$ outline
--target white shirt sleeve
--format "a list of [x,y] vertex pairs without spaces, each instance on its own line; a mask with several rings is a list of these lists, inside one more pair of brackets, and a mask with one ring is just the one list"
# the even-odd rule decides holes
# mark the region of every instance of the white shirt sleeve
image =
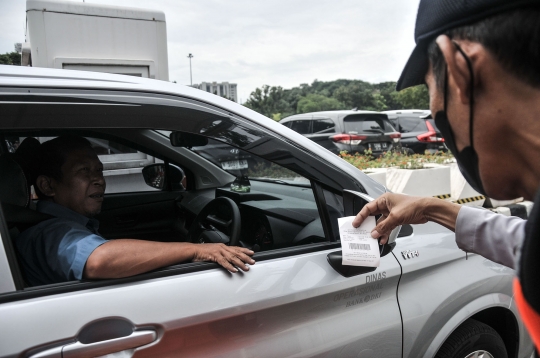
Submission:
[[515,268],[515,258],[519,247],[525,236],[525,228],[526,220],[516,217],[499,214],[480,208],[462,206],[458,214],[456,222],[456,241],[459,248],[465,251],[478,254],[490,260],[511,268]]

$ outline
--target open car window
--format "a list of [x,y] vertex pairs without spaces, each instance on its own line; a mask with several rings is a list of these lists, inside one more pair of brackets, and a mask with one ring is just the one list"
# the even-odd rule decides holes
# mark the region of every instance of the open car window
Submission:
[[[32,102],[18,102],[14,105],[29,109],[21,112],[12,106],[6,116],[24,114],[14,127],[4,128],[0,133],[6,140],[13,136],[51,137],[67,134],[74,134],[90,138],[102,161],[123,158],[127,162],[137,163],[137,167],[112,169],[127,174],[146,166],[165,164],[164,170],[157,169],[155,173],[167,173],[167,165],[182,167],[186,175],[188,184],[187,190],[171,190],[172,185],[157,190],[148,184],[145,192],[127,190],[106,195],[101,212],[97,218],[100,222],[99,233],[106,239],[129,238],[169,242],[180,241],[198,242],[189,235],[190,229],[205,205],[219,197],[226,196],[236,202],[242,216],[241,244],[257,252],[256,260],[276,258],[339,247],[333,226],[341,208],[338,200],[325,202],[325,195],[321,188],[339,196],[344,187],[359,188],[348,175],[337,170],[301,145],[266,129],[255,122],[232,115],[223,115],[216,109],[209,106],[204,113],[199,107],[190,108],[191,102],[168,97],[165,105],[160,105],[161,97],[154,97],[155,104],[147,105],[147,98],[139,100],[138,94],[128,94],[122,100],[128,98],[136,105],[114,106],[93,102],[88,106],[79,101],[75,109],[63,104],[64,97],[45,97],[47,111],[42,111],[39,97]],[[121,279],[130,281],[216,268],[215,264],[180,263],[135,277]],[[207,137],[209,145],[190,148],[173,147],[168,136],[157,129],[165,129]],[[231,186],[238,177],[246,177],[250,182],[250,192],[235,192]],[[218,215],[212,217],[210,227],[227,221],[227,213],[218,210]],[[72,110],[84,115],[69,128],[62,127],[72,116]],[[114,279],[101,282],[84,282],[85,288],[116,284]],[[7,222],[6,228],[16,228],[10,240],[15,241],[24,228],[18,229],[15,222]],[[3,144],[4,151],[13,152],[18,144],[13,140]],[[29,129],[17,124],[24,123],[25,119],[42,125]],[[94,101],[88,91],[80,94],[88,101]],[[77,90],[69,91],[69,96],[77,96]],[[59,291],[68,292],[67,285]],[[100,91],[98,99],[104,98]],[[60,103],[56,107],[49,103]],[[46,114],[46,120],[40,118]]]

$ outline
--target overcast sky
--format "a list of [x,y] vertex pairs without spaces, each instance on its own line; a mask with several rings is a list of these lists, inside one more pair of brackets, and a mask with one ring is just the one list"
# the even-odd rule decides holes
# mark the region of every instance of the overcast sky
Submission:
[[[161,10],[166,14],[170,80],[189,85],[189,69],[188,52],[193,54],[193,82],[227,81],[238,84],[239,97],[243,103],[255,88],[267,84],[290,88],[303,83],[311,83],[315,79],[327,81],[343,78],[364,80],[370,82],[397,81],[403,67],[414,46],[413,31],[419,0],[241,0],[233,1],[213,0],[89,0],[85,2]],[[11,52],[15,42],[24,42],[26,0],[0,0],[0,53]]]

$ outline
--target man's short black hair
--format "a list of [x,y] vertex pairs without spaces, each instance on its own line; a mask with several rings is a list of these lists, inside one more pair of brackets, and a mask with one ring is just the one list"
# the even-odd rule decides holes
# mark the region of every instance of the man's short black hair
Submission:
[[[495,15],[472,24],[448,30],[444,34],[452,39],[467,40],[480,43],[489,51],[490,51],[503,67],[517,78],[533,87],[540,88],[540,7],[533,7],[523,8]],[[446,63],[440,49],[433,39],[428,48],[428,56],[433,68],[433,73],[439,90],[443,89]]]
[[[37,176],[43,175],[53,178],[58,181],[62,181],[63,177],[61,168],[66,161],[70,153],[74,151],[88,149],[93,150],[90,142],[86,138],[73,135],[64,135],[42,143],[40,149],[39,162],[37,168]],[[46,198],[46,196],[34,185],[37,194],[39,198]]]

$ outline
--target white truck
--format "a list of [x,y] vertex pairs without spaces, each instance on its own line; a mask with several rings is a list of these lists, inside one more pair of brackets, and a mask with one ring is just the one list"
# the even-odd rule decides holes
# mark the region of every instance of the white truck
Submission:
[[167,40],[165,14],[161,11],[91,4],[81,2],[46,0],[27,0],[27,37],[23,47],[23,65],[30,65],[36,67],[56,68],[104,72],[144,77],[168,81],[168,65]]
[[[27,0],[26,5],[27,33],[22,49],[22,65],[26,66],[113,73],[169,81],[168,64],[167,41],[165,14],[161,11],[93,4],[70,1],[46,0]],[[119,144],[104,139],[98,143],[94,139],[92,143],[104,165],[108,193],[128,191],[151,190],[141,179],[140,172],[143,166],[160,161],[144,153],[130,150]],[[42,142],[51,138],[37,137]]]

